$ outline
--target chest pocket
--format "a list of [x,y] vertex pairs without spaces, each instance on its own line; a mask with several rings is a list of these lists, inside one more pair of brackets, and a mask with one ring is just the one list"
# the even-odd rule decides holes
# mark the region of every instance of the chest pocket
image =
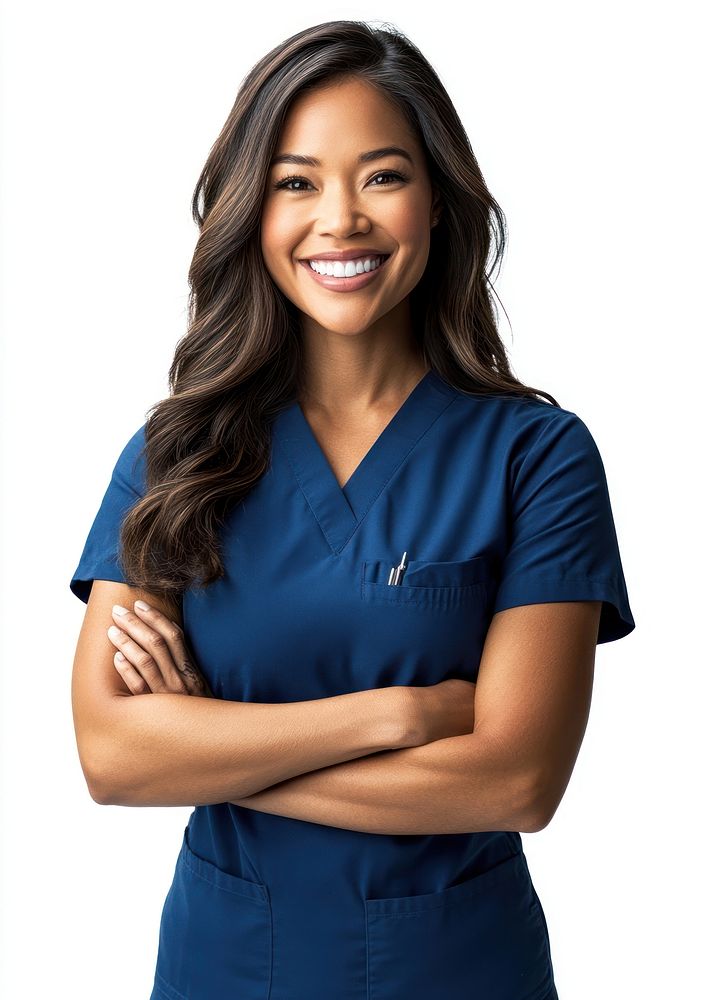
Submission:
[[445,611],[485,604],[492,579],[490,560],[482,555],[468,559],[455,561],[436,561],[410,560],[399,585],[389,585],[388,580],[391,568],[396,562],[390,558],[365,560],[361,567],[361,599],[372,604],[404,606]]

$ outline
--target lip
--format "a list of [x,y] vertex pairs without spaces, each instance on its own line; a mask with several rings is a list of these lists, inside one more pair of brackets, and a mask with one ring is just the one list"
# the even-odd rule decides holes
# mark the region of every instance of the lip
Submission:
[[[388,255],[382,263],[375,269],[350,278],[321,275],[310,267],[309,260],[299,260],[300,265],[305,268],[312,279],[328,290],[340,292],[352,292],[364,287],[374,281],[387,264],[391,255]],[[316,259],[331,259],[329,258],[312,258]],[[357,257],[362,255],[358,252]]]
[[368,256],[386,256],[385,252],[377,248],[365,247],[361,248],[353,248],[342,250],[334,250],[323,252],[320,254],[312,254],[305,258],[299,259],[304,261],[317,260],[348,260]]

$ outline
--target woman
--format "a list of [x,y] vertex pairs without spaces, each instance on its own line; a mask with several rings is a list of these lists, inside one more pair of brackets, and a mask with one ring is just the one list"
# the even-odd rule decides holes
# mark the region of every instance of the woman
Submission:
[[596,644],[618,639],[634,629],[601,457],[581,418],[512,376],[492,310],[486,261],[495,235],[495,267],[504,247],[504,215],[488,191],[452,102],[431,67],[406,37],[353,21],[332,21],[296,34],[267,55],[247,76],[197,185],[192,208],[201,231],[190,271],[190,324],[170,370],[170,392],[124,446],[70,584],[88,606],[74,664],[74,710],[80,757],[91,793],[98,802],[132,805],[193,805],[162,914],[152,1000],[469,1000],[549,1000],[557,997],[544,912],[528,871],[520,834],[547,826],[569,781],[589,713]]

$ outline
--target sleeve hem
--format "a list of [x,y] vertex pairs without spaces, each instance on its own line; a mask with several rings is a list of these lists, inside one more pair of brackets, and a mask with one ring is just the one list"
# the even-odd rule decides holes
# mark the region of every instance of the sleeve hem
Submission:
[[537,603],[550,603],[566,601],[601,600],[603,604],[600,619],[597,644],[616,640],[625,636],[634,630],[635,623],[625,595],[616,580],[610,578],[598,579],[579,577],[516,579],[509,577],[502,582],[497,592],[492,613],[513,607]]
[[114,566],[97,566],[92,571],[90,575],[84,573],[80,575],[75,575],[71,580],[69,586],[72,593],[87,605],[94,580],[105,580],[113,582],[126,583],[125,578],[121,571]]

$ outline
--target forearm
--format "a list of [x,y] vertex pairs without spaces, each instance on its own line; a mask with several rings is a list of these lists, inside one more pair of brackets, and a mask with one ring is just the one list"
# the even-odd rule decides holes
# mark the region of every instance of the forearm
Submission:
[[398,698],[401,688],[365,690],[311,701],[267,704],[239,702],[169,693],[115,697],[108,717],[101,721],[101,738],[96,738],[89,783],[93,798],[104,804],[162,806],[215,804],[246,796],[295,776],[392,747],[405,745],[404,699]]
[[305,821],[359,831],[394,835],[407,834],[446,834],[503,830],[528,830],[533,824],[534,782],[503,747],[475,733],[405,748],[331,766],[313,773],[304,774],[248,797],[235,800],[238,805]]

